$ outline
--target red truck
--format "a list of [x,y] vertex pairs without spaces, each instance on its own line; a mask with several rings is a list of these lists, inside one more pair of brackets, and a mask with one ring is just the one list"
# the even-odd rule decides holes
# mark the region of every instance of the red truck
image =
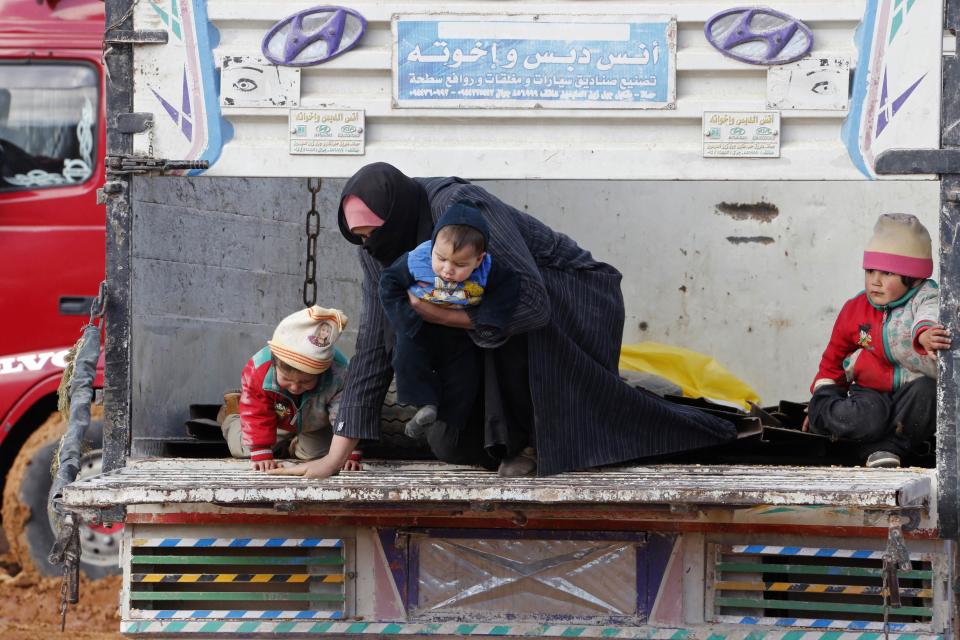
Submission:
[[[79,336],[104,274],[104,208],[97,204],[96,191],[104,183],[104,68],[101,60],[105,10],[100,0],[8,0],[0,4],[0,253],[3,257],[0,272],[0,312],[4,329],[0,334],[0,478],[4,485],[4,525],[11,547],[23,563],[29,562],[43,573],[58,572],[46,559],[53,538],[46,509],[50,464],[63,424],[54,414],[67,352]],[[117,532],[112,528],[88,527],[84,530],[85,569],[91,577],[116,570]],[[93,428],[90,454],[85,459],[86,472],[98,468],[99,428]]]

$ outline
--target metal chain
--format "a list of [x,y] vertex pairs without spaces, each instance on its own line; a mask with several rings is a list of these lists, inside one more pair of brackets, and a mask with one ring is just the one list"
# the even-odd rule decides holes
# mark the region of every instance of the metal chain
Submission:
[[311,209],[307,212],[305,225],[307,241],[305,268],[305,277],[303,285],[303,302],[308,308],[316,303],[317,293],[316,273],[317,241],[320,229],[320,220],[317,208],[317,195],[320,191],[322,182],[318,177],[314,185],[314,178],[307,178],[307,188],[311,195]]

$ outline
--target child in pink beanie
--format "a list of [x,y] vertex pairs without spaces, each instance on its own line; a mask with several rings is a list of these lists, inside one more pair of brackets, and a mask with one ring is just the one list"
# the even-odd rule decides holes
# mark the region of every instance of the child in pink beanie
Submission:
[[929,279],[933,269],[930,235],[915,216],[907,214],[885,214],[880,216],[864,253],[865,290],[845,303],[838,316],[811,389],[813,394],[809,407],[809,427],[811,431],[861,443],[860,450],[867,467],[898,467],[903,459],[920,453],[935,433],[937,351],[951,347],[951,336],[938,321],[938,291],[936,283]]

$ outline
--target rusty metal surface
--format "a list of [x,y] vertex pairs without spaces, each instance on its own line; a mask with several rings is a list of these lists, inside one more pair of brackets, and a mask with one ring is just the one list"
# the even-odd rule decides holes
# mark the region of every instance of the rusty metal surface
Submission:
[[339,505],[475,503],[578,505],[694,504],[742,506],[765,505],[827,505],[847,507],[888,508],[923,505],[930,495],[933,471],[920,469],[810,468],[753,466],[688,466],[668,465],[612,468],[599,471],[570,473],[546,478],[503,479],[492,473],[477,469],[425,463],[366,464],[366,469],[323,480],[268,475],[250,470],[247,462],[168,460],[141,463],[74,483],[64,489],[64,505],[76,508],[97,508],[116,505],[177,503],[260,504],[303,504],[335,503]]

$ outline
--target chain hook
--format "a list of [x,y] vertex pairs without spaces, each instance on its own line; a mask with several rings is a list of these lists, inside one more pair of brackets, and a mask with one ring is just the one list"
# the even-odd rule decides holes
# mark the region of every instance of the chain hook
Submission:
[[107,284],[106,280],[102,280],[99,286],[98,293],[91,305],[90,309],[89,324],[94,325],[96,320],[103,318],[105,312],[107,299]]

